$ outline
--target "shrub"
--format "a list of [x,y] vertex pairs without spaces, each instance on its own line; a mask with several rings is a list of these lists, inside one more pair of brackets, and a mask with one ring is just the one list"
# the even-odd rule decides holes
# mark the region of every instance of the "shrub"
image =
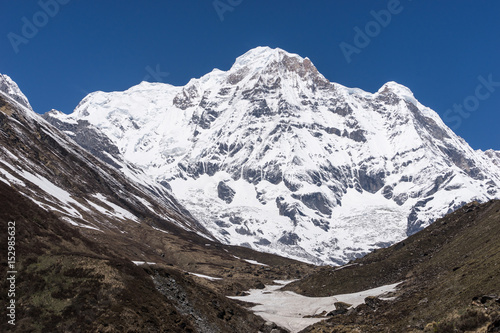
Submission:
[[479,328],[485,324],[490,321],[490,317],[484,312],[479,309],[468,309],[465,313],[459,316],[449,320],[442,322],[438,323],[434,323],[433,327],[435,333],[452,333],[470,331]]

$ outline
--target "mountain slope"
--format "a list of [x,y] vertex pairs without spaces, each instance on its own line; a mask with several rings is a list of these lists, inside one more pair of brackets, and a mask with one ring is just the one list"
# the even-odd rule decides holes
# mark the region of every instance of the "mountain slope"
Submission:
[[[8,221],[16,221],[16,297],[16,326],[9,325],[5,319],[0,325],[2,332],[178,332],[253,332],[265,327],[264,321],[223,296],[175,268],[167,266],[143,267],[133,264],[123,253],[120,247],[110,241],[106,244],[84,236],[74,227],[62,221],[54,214],[44,210],[6,184],[0,182],[0,221],[6,225]],[[171,295],[176,291],[182,300],[173,301],[170,295],[164,295],[159,291],[169,287]],[[8,280],[2,281],[2,290],[8,290]],[[6,227],[0,233],[7,240]],[[2,241],[2,250],[7,250]],[[2,272],[7,271],[2,264]],[[128,246],[135,247],[131,241]],[[219,315],[228,312],[227,316]]]
[[[174,194],[217,239],[225,243],[247,246],[260,251],[271,252],[315,263],[342,263],[402,239],[428,225],[437,218],[473,200],[484,201],[499,197],[500,168],[492,152],[475,151],[445,125],[435,112],[419,103],[408,88],[390,81],[373,94],[331,83],[320,74],[309,59],[277,49],[258,47],[238,58],[230,70],[225,72],[216,69],[199,79],[194,79],[182,87],[144,82],[123,92],[96,92],[86,96],[71,115],[53,112],[44,116],[61,129],[76,123],[82,132],[89,126],[102,132],[125,160],[143,169],[147,175],[172,188]],[[80,143],[77,132],[69,133]]]
[[[1,237],[7,241],[7,223],[15,221],[16,315],[16,327],[4,321],[0,324],[2,332],[84,332],[93,331],[116,332],[138,331],[159,332],[270,332],[277,325],[268,325],[261,319],[224,296],[240,294],[249,288],[271,282],[275,279],[296,279],[311,271],[314,267],[285,258],[258,253],[247,248],[224,246],[215,240],[171,195],[165,187],[157,184],[125,161],[112,157],[119,170],[93,156],[39,116],[30,108],[26,98],[12,80],[2,74],[0,96],[0,208]],[[5,261],[1,267],[4,274],[10,269]],[[3,280],[2,290],[8,290],[9,281]],[[7,254],[7,242],[1,242],[2,250]],[[105,137],[96,137],[105,143]]]
[[121,172],[97,159],[55,128],[46,122],[32,110],[26,98],[12,80],[3,74],[0,81],[5,89],[0,90],[0,180],[16,189],[44,209],[55,213],[68,223],[91,230],[102,231],[106,229],[120,229],[129,223],[138,223],[148,217],[160,226],[168,221],[184,228],[210,237],[206,230],[195,221],[183,207],[178,204],[165,188],[154,183],[140,171],[124,164]]
[[350,332],[356,329],[366,332],[414,332],[421,331],[428,325],[429,332],[459,332],[468,331],[487,332],[478,328],[491,324],[492,331],[500,326],[500,244],[495,237],[500,231],[500,201],[495,200],[483,204],[471,203],[440,219],[427,228],[388,248],[379,250],[353,262],[341,269],[325,268],[286,287],[302,294],[319,297],[334,294],[351,293],[391,283],[402,282],[394,299],[389,301],[375,300],[371,303],[374,308],[362,307],[347,314],[332,317],[329,321],[308,329],[307,332]]

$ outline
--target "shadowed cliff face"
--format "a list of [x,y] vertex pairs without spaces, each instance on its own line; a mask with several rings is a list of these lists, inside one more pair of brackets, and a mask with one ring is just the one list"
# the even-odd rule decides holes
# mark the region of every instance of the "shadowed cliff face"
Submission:
[[72,138],[83,148],[88,151],[94,156],[118,169],[122,169],[122,165],[115,161],[121,159],[118,148],[103,134],[98,130],[92,126],[86,121],[79,121],[75,123],[64,123],[55,118],[51,117],[49,112],[42,116],[49,123],[63,132],[68,133],[72,133]]

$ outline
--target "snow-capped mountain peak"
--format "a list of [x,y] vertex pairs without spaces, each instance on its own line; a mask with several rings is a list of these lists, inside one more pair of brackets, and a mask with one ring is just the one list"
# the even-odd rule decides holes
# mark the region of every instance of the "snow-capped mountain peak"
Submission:
[[251,67],[257,70],[264,67],[271,62],[278,62],[282,61],[285,57],[290,58],[295,58],[300,61],[304,60],[303,58],[296,54],[289,53],[279,48],[272,48],[265,46],[261,46],[255,48],[248,51],[244,54],[236,58],[234,65],[232,66],[232,70],[237,70],[243,67]]
[[383,94],[393,93],[399,96],[406,96],[414,98],[413,92],[407,87],[398,83],[394,81],[390,81],[386,83],[378,90],[378,92],[376,93]]
[[141,84],[123,92],[94,93],[86,97],[70,116],[58,116],[60,121],[86,121],[104,133],[126,160],[142,168],[154,179],[168,185],[183,204],[221,241],[315,262],[340,263],[401,239],[427,225],[437,218],[471,200],[483,201],[499,196],[500,173],[495,154],[474,151],[441,121],[437,113],[421,104],[409,89],[395,82],[387,82],[375,94],[329,82],[320,74],[309,59],[277,49],[258,47],[242,55],[228,71],[215,70],[180,87],[163,84]]
[[28,109],[33,110],[27,98],[18,87],[17,83],[12,80],[8,75],[4,74],[0,74],[0,91],[4,93]]

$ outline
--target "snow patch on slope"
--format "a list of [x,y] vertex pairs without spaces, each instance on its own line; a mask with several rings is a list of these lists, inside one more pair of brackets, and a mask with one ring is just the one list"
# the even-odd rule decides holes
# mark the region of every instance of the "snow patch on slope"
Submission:
[[229,298],[246,302],[259,304],[252,307],[252,311],[266,320],[273,322],[282,327],[287,329],[292,333],[299,332],[305,328],[318,322],[327,319],[327,317],[313,318],[304,318],[307,316],[321,315],[323,312],[328,313],[335,310],[334,302],[342,302],[350,304],[354,307],[364,303],[365,298],[369,296],[379,296],[395,291],[398,283],[387,285],[372,289],[350,294],[345,294],[328,297],[308,297],[300,295],[290,291],[285,291],[279,290],[285,285],[294,281],[274,281],[278,285],[268,285],[263,289],[251,289],[248,296],[230,296]]
[[103,213],[110,216],[114,217],[118,217],[118,218],[131,220],[138,223],[140,222],[138,218],[130,212],[119,206],[110,202],[104,195],[98,193],[91,196],[99,200],[107,206],[111,208],[114,212],[110,212],[104,208],[96,204],[89,201],[87,202],[95,208],[99,210]]

